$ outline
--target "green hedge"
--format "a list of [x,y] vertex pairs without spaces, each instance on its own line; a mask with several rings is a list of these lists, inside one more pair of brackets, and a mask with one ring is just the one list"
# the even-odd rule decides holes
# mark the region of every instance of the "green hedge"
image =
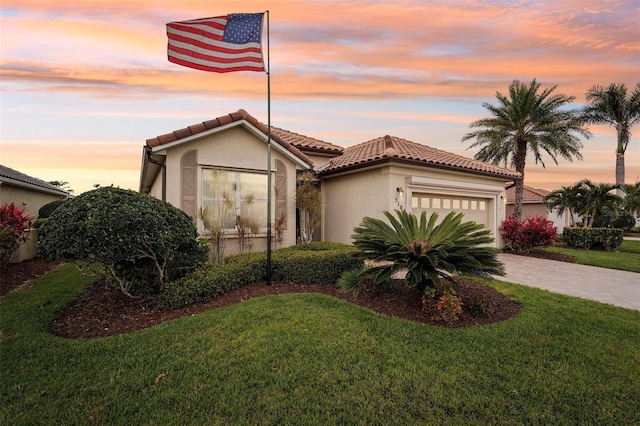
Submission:
[[[188,276],[164,285],[158,297],[159,306],[165,309],[178,308],[197,303],[204,302],[237,289],[266,279],[266,252],[229,256],[220,264],[208,264]],[[313,242],[277,250],[272,253],[272,281],[311,284],[336,283],[344,271],[362,268],[362,260],[353,255],[356,251],[354,247],[342,244],[321,242]]]
[[593,228],[571,227],[567,227],[563,229],[562,240],[563,242],[572,247],[588,249],[600,245],[607,251],[614,251],[619,248],[623,241],[623,230],[610,228]]
[[355,269],[361,269],[363,261],[355,256],[356,251],[355,247],[334,243],[314,242],[283,249],[273,254],[272,261],[272,279],[276,281],[314,284],[337,283],[343,272]]
[[258,281],[262,280],[266,266],[266,255],[263,260],[253,255],[244,255],[244,261],[237,261],[228,263],[208,264],[202,267],[191,274],[179,280],[168,283],[163,286],[158,297],[158,303],[161,308],[166,309],[178,308],[207,301],[221,295]]

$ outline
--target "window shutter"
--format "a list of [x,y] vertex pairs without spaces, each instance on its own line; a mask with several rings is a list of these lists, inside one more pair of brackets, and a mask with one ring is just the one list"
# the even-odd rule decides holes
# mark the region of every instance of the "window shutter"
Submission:
[[194,219],[198,216],[196,214],[197,206],[196,207],[197,200],[196,194],[197,188],[197,150],[192,150],[187,152],[182,156],[181,165],[181,209],[187,214]]
[[[287,214],[287,170],[285,164],[279,160],[275,160],[276,169],[275,184],[275,216],[276,220],[281,214]],[[283,225],[283,229],[287,229],[287,221],[285,221]]]

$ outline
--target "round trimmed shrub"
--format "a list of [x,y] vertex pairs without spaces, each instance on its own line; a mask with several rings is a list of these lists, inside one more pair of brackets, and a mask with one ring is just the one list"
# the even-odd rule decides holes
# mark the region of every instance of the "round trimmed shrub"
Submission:
[[204,263],[207,259],[208,247],[198,240],[197,230],[190,217],[170,204],[148,195],[113,187],[104,187],[81,194],[58,207],[40,229],[38,241],[38,254],[45,259],[61,259],[100,268],[111,282],[127,294],[156,294],[161,285],[184,276]]

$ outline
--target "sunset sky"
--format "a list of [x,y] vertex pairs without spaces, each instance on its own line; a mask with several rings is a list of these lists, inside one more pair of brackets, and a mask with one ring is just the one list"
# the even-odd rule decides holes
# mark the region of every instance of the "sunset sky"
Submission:
[[[476,151],[460,140],[469,130],[469,123],[488,114],[482,102],[496,103],[495,92],[507,93],[509,84],[516,79],[528,83],[535,77],[544,88],[558,85],[556,92],[576,97],[573,107],[582,107],[586,91],[595,84],[625,83],[631,90],[640,79],[640,1],[578,0],[520,1],[445,0],[441,1],[324,1],[56,0],[2,0],[0,18],[1,140],[0,163],[40,179],[68,181],[77,195],[92,188],[94,183],[138,190],[142,149],[147,139],[244,108],[260,121],[267,122],[266,74],[252,72],[217,74],[183,68],[166,60],[166,22],[216,16],[229,13],[270,11],[271,124],[346,147],[388,134],[472,158]],[[593,126],[593,137],[583,142],[583,161],[554,163],[546,156],[546,170],[529,158],[525,174],[525,185],[552,190],[588,177],[596,182],[615,182],[615,129]],[[640,126],[636,126],[626,154],[626,183],[640,181]]]

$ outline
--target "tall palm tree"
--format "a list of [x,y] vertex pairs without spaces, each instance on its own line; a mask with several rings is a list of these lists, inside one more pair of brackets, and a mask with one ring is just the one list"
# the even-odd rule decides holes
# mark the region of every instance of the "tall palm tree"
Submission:
[[498,107],[484,102],[483,106],[491,113],[491,117],[480,119],[470,124],[470,127],[479,129],[465,135],[461,140],[477,139],[470,147],[481,147],[474,159],[489,161],[496,165],[503,163],[509,165],[522,174],[522,179],[515,182],[515,201],[513,217],[519,220],[522,213],[523,190],[526,160],[528,153],[532,154],[536,162],[545,167],[542,157],[543,153],[547,153],[556,164],[558,156],[570,161],[574,158],[582,159],[580,152],[582,146],[578,134],[588,139],[592,135],[584,126],[578,110],[561,109],[573,101],[575,97],[552,93],[557,86],[545,89],[539,93],[540,84],[535,79],[527,86],[515,79],[510,86],[508,97],[497,91]]
[[574,185],[572,186],[563,186],[559,189],[554,190],[544,197],[543,201],[549,210],[556,210],[559,216],[562,217],[565,212],[568,212],[570,219],[570,225],[575,226],[575,215],[579,194],[579,185]]
[[[616,163],[615,182],[619,185],[625,185],[625,154],[631,135],[631,128],[640,121],[640,82],[637,82],[632,94],[627,97],[627,88],[625,84],[617,84],[613,83],[607,87],[595,85],[586,93],[587,104],[583,111],[583,117],[586,124],[606,124],[615,128],[617,133]],[[622,186],[617,193],[621,196]]]

